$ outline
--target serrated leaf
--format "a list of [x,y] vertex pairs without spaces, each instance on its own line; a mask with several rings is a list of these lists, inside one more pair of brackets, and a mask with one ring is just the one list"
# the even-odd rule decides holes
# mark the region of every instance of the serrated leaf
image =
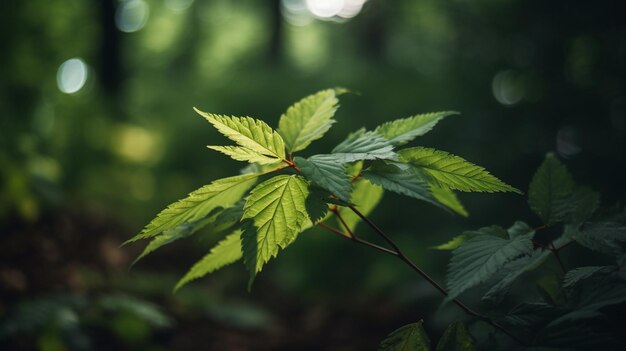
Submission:
[[189,194],[186,198],[172,204],[162,211],[143,229],[141,233],[123,243],[125,244],[147,238],[153,237],[165,231],[174,229],[178,226],[186,222],[195,222],[207,216],[210,212],[219,207],[227,207],[231,206],[241,199],[244,194],[255,184],[256,180],[261,174],[246,174],[217,180]]
[[532,242],[530,238],[526,236],[519,236],[512,239],[506,239],[496,235],[485,234],[478,235],[466,241],[459,247],[453,251],[453,255],[448,268],[448,278],[447,285],[449,294],[446,299],[451,300],[467,290],[487,280],[503,268],[505,264],[521,256],[529,255],[533,249]]
[[496,235],[502,238],[508,238],[507,232],[502,228],[498,226],[491,226],[487,227],[484,227],[477,230],[466,231],[447,242],[434,247],[432,249],[443,250],[453,250],[459,247],[463,243],[468,240],[476,236],[483,235]]
[[332,157],[332,155],[316,155],[306,159],[298,157],[295,160],[296,165],[301,169],[303,175],[320,187],[329,191],[340,199],[345,201],[349,200],[351,188],[351,181],[347,174],[346,166],[341,163],[337,163]]
[[330,128],[335,121],[332,118],[338,107],[337,91],[333,89],[327,89],[306,97],[289,107],[285,113],[280,118],[278,132],[283,138],[286,146],[290,153],[299,151],[304,149],[313,141],[321,138]]
[[456,213],[464,217],[468,217],[469,214],[454,192],[452,190],[435,185],[431,184],[430,189],[433,195],[437,201]]
[[462,322],[454,322],[447,327],[437,346],[436,351],[475,351],[474,341],[468,330]]
[[574,285],[581,280],[587,279],[597,273],[610,271],[615,268],[608,266],[587,266],[583,267],[579,267],[572,270],[568,271],[563,279],[563,287],[570,287]]
[[528,202],[531,210],[541,218],[545,224],[553,224],[564,220],[566,216],[571,210],[567,201],[571,194],[574,188],[574,180],[567,170],[553,154],[548,154],[544,161],[535,174],[530,184]]
[[626,244],[626,224],[609,220],[596,223],[587,223],[578,231],[573,234],[573,238],[581,245],[586,247],[591,250],[608,255],[615,256],[619,256],[625,252]]
[[464,242],[467,240],[467,236],[463,234],[456,236],[449,241],[445,243],[432,247],[432,249],[441,250],[453,250],[457,248]]
[[522,221],[516,221],[511,227],[507,229],[507,232],[510,239],[514,238],[521,235],[528,236],[531,238],[534,237],[535,232],[533,228],[532,228],[526,223]]
[[180,280],[176,285],[174,289],[174,292],[193,280],[200,278],[229,264],[236,262],[242,257],[241,246],[241,230],[238,229],[229,235],[210,250],[210,252],[194,265]]
[[431,351],[430,341],[423,327],[423,322],[419,320],[419,322],[406,325],[390,333],[381,343],[377,351]]
[[513,192],[521,194],[519,190],[499,180],[482,167],[473,164],[460,157],[435,149],[420,147],[402,149],[398,153],[401,161],[418,167],[425,173],[430,176],[433,182],[442,187],[454,190],[473,192]]
[[529,256],[522,256],[507,263],[499,272],[499,276],[497,280],[483,296],[481,300],[486,301],[498,302],[501,301],[508,292],[515,281],[517,279],[525,273],[534,269],[545,261],[552,253],[548,250],[537,250]]
[[306,210],[306,199],[308,195],[308,184],[303,177],[296,175],[279,175],[260,184],[252,190],[244,206],[244,213],[242,219],[250,219],[249,225],[245,227],[242,237],[242,245],[244,256],[244,262],[251,274],[250,285],[256,274],[261,271],[264,264],[277,255],[280,248],[284,249],[294,240],[309,217]]
[[335,147],[331,153],[336,162],[344,163],[348,163],[361,160],[390,159],[396,159],[397,155],[393,151],[394,148],[389,141],[376,132],[370,131],[368,132],[363,128],[349,135],[347,139]]
[[[366,216],[371,213],[381,200],[384,192],[380,186],[376,185],[365,179],[358,179],[353,185],[353,189],[351,195],[351,200],[362,214]],[[352,231],[355,231],[356,225],[362,220],[353,211],[345,207],[339,207],[339,213]]]
[[207,146],[207,148],[217,151],[229,156],[234,159],[239,161],[243,161],[263,165],[275,164],[279,159],[275,157],[270,157],[248,148],[239,146]]
[[386,190],[392,191],[402,195],[408,196],[416,199],[425,201],[442,208],[446,208],[442,204],[437,201],[430,191],[430,188],[420,171],[412,167],[407,168],[403,170],[394,164],[379,162],[375,162],[367,170],[362,172],[362,176]]
[[285,151],[284,142],[281,136],[269,126],[265,122],[248,117],[239,117],[219,115],[203,112],[194,108],[195,111],[206,119],[220,132],[228,138],[234,141],[242,147],[266,157],[275,159],[277,161],[285,159]]
[[441,119],[448,116],[458,114],[458,112],[450,111],[445,111],[441,112],[437,112],[421,114],[406,118],[387,122],[374,129],[387,139],[394,145],[403,145],[414,139],[415,137],[423,135],[430,131]]
[[162,234],[154,237],[141,253],[131,264],[132,267],[139,261],[151,253],[162,247],[180,239],[188,237],[210,224],[215,222],[218,216],[216,214],[210,217],[191,223],[184,223],[171,230],[166,231]]

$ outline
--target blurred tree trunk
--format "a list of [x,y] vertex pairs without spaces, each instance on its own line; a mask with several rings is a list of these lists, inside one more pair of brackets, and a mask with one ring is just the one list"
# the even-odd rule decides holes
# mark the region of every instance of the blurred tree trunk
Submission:
[[270,36],[268,48],[268,59],[270,63],[275,64],[280,64],[282,60],[283,32],[283,24],[282,17],[280,9],[280,0],[271,0],[270,4],[270,15],[269,19],[270,23]]
[[102,88],[113,102],[117,102],[117,97],[119,93],[120,85],[122,78],[122,69],[120,57],[120,33],[117,29],[115,22],[116,0],[99,0],[100,5],[99,10],[101,29],[101,37],[99,59],[99,63],[97,69]]

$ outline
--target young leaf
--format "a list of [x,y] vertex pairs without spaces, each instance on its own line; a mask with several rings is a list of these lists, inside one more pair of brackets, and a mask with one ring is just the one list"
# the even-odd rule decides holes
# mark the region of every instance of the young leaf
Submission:
[[419,322],[406,325],[392,332],[383,340],[378,349],[378,351],[431,351],[430,341],[423,327],[423,322],[419,320]]
[[335,121],[332,118],[338,107],[337,91],[333,89],[327,89],[306,97],[288,108],[288,110],[280,117],[278,132],[283,138],[288,151],[291,153],[305,149],[312,141],[319,139],[327,132]]
[[474,343],[473,339],[469,332],[465,326],[462,322],[454,322],[447,327],[444,333],[437,346],[436,351],[475,351]]
[[264,165],[273,164],[280,160],[275,157],[266,156],[258,152],[248,148],[240,146],[207,146],[208,148],[222,153],[229,156],[234,159],[240,161],[244,161],[257,164]]
[[174,292],[193,280],[200,278],[229,264],[234,263],[242,257],[241,246],[241,230],[238,229],[227,236],[214,247],[212,248],[210,252],[194,265],[179,281],[174,288]]
[[254,152],[262,156],[275,159],[277,161],[285,159],[285,151],[284,142],[281,136],[264,122],[248,117],[232,117],[207,113],[194,108],[194,110],[210,122],[217,130],[230,139],[234,141],[243,148],[248,149],[250,153]]
[[179,225],[186,222],[194,222],[203,218],[216,208],[221,207],[227,207],[231,206],[241,199],[244,194],[255,184],[256,180],[261,174],[246,174],[220,179],[215,181],[189,194],[188,197],[172,204],[162,211],[143,229],[141,233],[125,242],[125,244],[141,239],[153,237],[165,231],[174,229]]
[[477,285],[487,280],[503,268],[505,264],[521,256],[529,255],[533,249],[532,242],[529,236],[519,236],[512,239],[506,239],[499,236],[488,234],[482,234],[474,237],[466,241],[458,248],[453,251],[453,255],[448,268],[448,280],[447,284],[449,292],[447,299],[448,301],[453,299],[468,289]]
[[242,248],[244,255],[244,262],[251,275],[250,284],[266,262],[277,255],[279,248],[283,249],[291,243],[302,229],[303,225],[309,217],[306,210],[306,199],[308,195],[308,184],[303,177],[296,175],[279,175],[260,184],[253,189],[244,206],[244,213],[242,219],[250,219],[249,225],[245,228],[242,237]]
[[433,195],[437,201],[456,213],[464,217],[468,217],[469,214],[454,192],[452,190],[438,186],[434,184],[430,184],[430,189]]
[[405,144],[414,139],[415,137],[423,135],[430,131],[441,119],[448,116],[458,114],[458,112],[450,111],[446,111],[442,112],[436,112],[416,115],[408,118],[400,119],[384,123],[374,130],[379,133],[393,144],[397,146]]
[[392,163],[374,162],[371,167],[362,173],[363,177],[375,184],[380,185],[383,189],[395,192],[399,194],[425,201],[437,206],[443,207],[435,198],[430,191],[429,186],[420,171],[414,168],[410,167],[403,170]]
[[553,154],[548,154],[544,161],[535,174],[530,184],[528,201],[531,209],[543,220],[545,224],[553,224],[564,220],[570,209],[567,201],[571,194],[574,188],[574,182],[572,176]]
[[335,147],[332,151],[332,155],[337,162],[348,163],[360,160],[389,159],[396,159],[397,155],[393,151],[393,145],[379,134],[371,131],[367,132],[363,128],[349,135],[347,139]]
[[305,176],[320,187],[329,191],[340,199],[345,201],[349,200],[351,188],[351,182],[347,174],[346,167],[344,164],[338,163],[332,158],[332,155],[316,155],[306,159],[298,157],[294,160]]
[[[353,185],[353,190],[351,196],[351,200],[362,214],[366,216],[371,213],[381,200],[384,192],[380,186],[376,185],[365,179],[358,179]],[[354,232],[356,225],[362,220],[353,211],[345,207],[339,207],[339,213],[342,217],[350,229],[351,228]]]
[[455,190],[473,192],[512,192],[521,193],[519,190],[506,184],[495,177],[483,168],[467,161],[462,158],[443,151],[421,147],[402,149],[398,152],[401,161],[418,167],[425,173],[430,176],[435,183],[439,186]]

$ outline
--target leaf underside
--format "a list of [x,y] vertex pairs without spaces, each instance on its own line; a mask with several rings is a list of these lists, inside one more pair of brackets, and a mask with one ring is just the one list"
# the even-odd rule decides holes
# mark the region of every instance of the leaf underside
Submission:
[[403,145],[414,139],[415,137],[423,135],[430,131],[441,119],[448,116],[458,114],[458,112],[450,111],[445,111],[441,112],[437,112],[421,114],[402,119],[399,119],[385,123],[376,128],[375,131],[379,133],[394,145]]
[[331,154],[337,162],[346,163],[362,160],[389,159],[396,159],[397,155],[393,151],[394,148],[392,144],[378,133],[371,131],[367,132],[365,129],[361,129],[349,135],[347,139],[338,145],[332,150]]
[[347,174],[346,167],[344,164],[336,162],[331,155],[318,155],[305,159],[299,157],[295,159],[296,164],[300,167],[302,174],[320,187],[327,190],[342,200],[347,201],[349,200],[351,188],[351,181]]

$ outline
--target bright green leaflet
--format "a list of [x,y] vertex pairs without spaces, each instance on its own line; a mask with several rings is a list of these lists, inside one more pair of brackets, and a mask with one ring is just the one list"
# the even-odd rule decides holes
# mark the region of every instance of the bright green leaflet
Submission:
[[548,154],[544,161],[535,174],[529,188],[529,197],[528,201],[531,209],[547,224],[552,224],[563,220],[570,210],[568,200],[574,188],[575,184],[571,175],[568,171],[553,154]]
[[279,248],[283,249],[295,240],[296,236],[302,229],[303,225],[309,217],[306,208],[306,199],[309,193],[307,181],[303,177],[296,175],[279,175],[260,184],[253,189],[244,206],[242,220],[251,219],[242,235],[242,245],[244,256],[244,262],[251,274],[250,285],[256,274],[261,271],[264,264],[277,255]]
[[437,201],[450,209],[456,213],[464,217],[468,217],[469,214],[454,192],[452,190],[438,186],[434,184],[431,184],[430,187],[432,194],[436,199]]
[[221,207],[227,207],[231,206],[241,199],[244,194],[254,185],[257,179],[262,174],[246,174],[217,180],[189,194],[187,198],[174,203],[158,214],[144,229],[141,233],[130,239],[126,243],[133,242],[137,240],[153,237],[165,231],[174,229],[181,224],[188,222],[194,222],[203,218],[216,208]]
[[394,145],[403,145],[414,139],[415,137],[423,135],[430,131],[440,120],[448,116],[458,114],[458,112],[450,111],[446,111],[442,112],[436,112],[416,115],[408,118],[400,119],[384,123],[374,130],[379,133]]
[[436,351],[475,351],[474,342],[472,337],[467,329],[463,323],[459,322],[454,322],[447,327],[442,337],[437,346]]
[[320,187],[329,191],[340,199],[346,201],[350,198],[351,184],[350,179],[346,173],[346,166],[335,161],[331,155],[316,155],[306,159],[298,157],[295,160],[296,164],[301,170],[304,176],[305,176]]
[[195,109],[195,111],[209,121],[217,130],[230,139],[236,142],[240,146],[260,155],[275,159],[277,161],[285,159],[285,151],[284,142],[281,136],[264,122],[248,117],[232,117],[207,113]]
[[[384,192],[380,186],[376,185],[365,179],[358,179],[353,185],[353,190],[351,196],[351,200],[362,214],[366,216],[374,210],[374,209],[381,200]],[[361,220],[355,213],[348,208],[344,207],[339,207],[339,213],[342,217],[350,229],[354,231],[356,226]]]
[[212,248],[210,252],[194,265],[180,280],[175,286],[174,291],[176,291],[191,281],[202,277],[229,264],[236,262],[242,257],[241,246],[241,230],[236,230],[221,241],[216,246]]
[[207,146],[208,148],[222,153],[229,156],[235,160],[242,161],[264,165],[272,164],[276,163],[279,159],[275,157],[270,157],[248,148],[239,146]]
[[406,325],[392,332],[383,340],[378,349],[378,351],[431,351],[430,341],[423,327],[423,321],[418,322]]
[[288,108],[288,110],[280,117],[278,132],[283,138],[288,151],[291,153],[303,150],[313,141],[321,138],[331,127],[336,122],[332,118],[338,107],[337,91],[333,89],[327,89],[306,97]]
[[453,256],[449,264],[447,285],[449,294],[446,299],[450,301],[468,289],[486,281],[502,268],[505,264],[521,256],[530,255],[533,249],[532,241],[529,236],[518,236],[512,239],[503,238],[499,236],[487,234],[478,235],[468,240],[459,247],[453,251]]
[[519,190],[506,184],[492,175],[482,167],[473,164],[460,157],[435,149],[420,147],[402,149],[398,152],[401,161],[418,167],[431,177],[434,182],[442,187],[460,191],[491,192],[512,192],[521,193]]

